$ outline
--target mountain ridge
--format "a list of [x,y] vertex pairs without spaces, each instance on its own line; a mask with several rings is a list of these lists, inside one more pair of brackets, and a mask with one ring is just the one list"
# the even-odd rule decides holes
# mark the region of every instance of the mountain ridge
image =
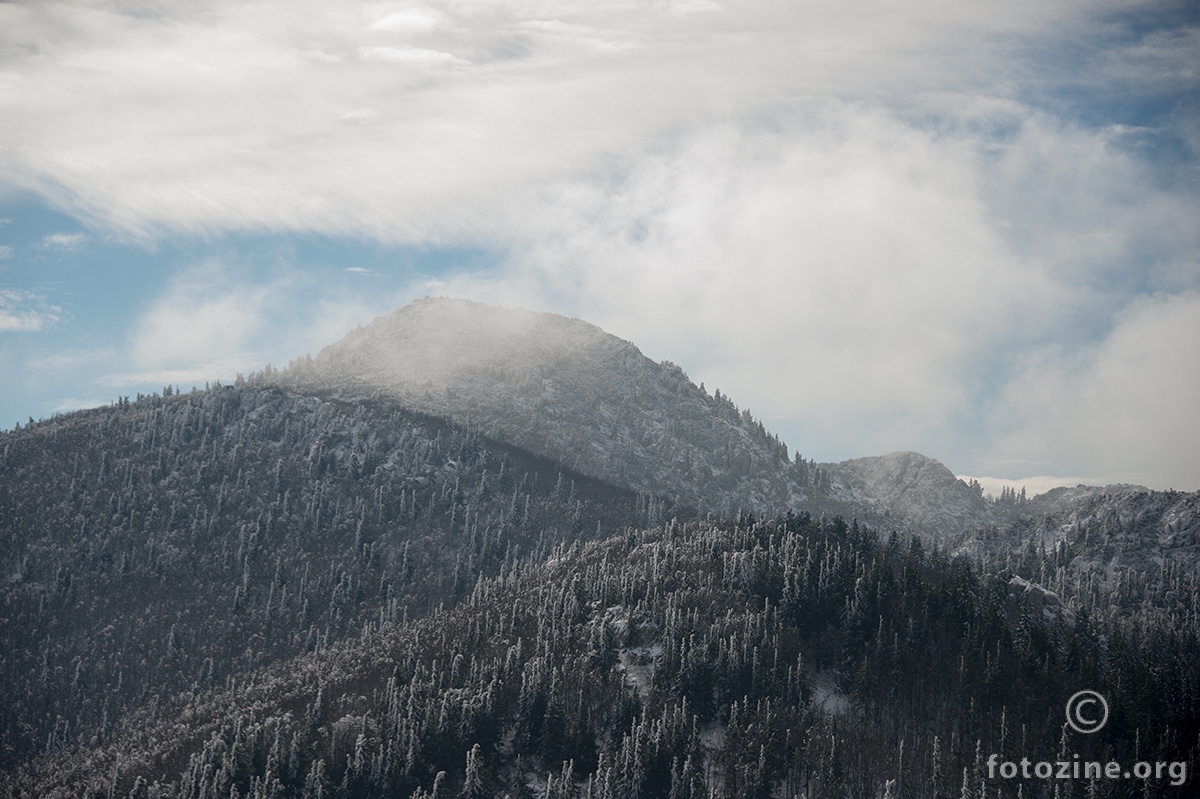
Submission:
[[499,308],[465,300],[427,299],[417,301],[352,332],[311,359],[295,362],[277,376],[282,385],[347,398],[388,397],[425,412],[440,414],[598,477],[726,516],[742,508],[758,512],[799,506],[812,497],[806,466],[795,469],[796,479],[786,478],[793,464],[784,443],[718,392],[711,396],[671,362],[654,363],[632,344],[583,321],[545,313]]
[[[967,529],[1008,524],[1036,508],[988,501],[935,458],[908,450],[823,464],[789,453],[788,445],[718,389],[711,395],[671,361],[655,363],[634,345],[587,322],[550,313],[498,307],[462,299],[426,297],[383,316],[270,377],[284,387],[350,400],[383,398],[466,425],[600,479],[725,517],[744,510],[767,514],[800,510],[841,515],[943,542]],[[1036,509],[1057,507],[1063,497],[1085,496],[1103,488],[1084,488],[1040,500]]]

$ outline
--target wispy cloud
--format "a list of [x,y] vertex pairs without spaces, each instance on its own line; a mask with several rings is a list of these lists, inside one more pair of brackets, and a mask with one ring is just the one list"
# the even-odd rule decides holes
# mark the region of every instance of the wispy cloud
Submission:
[[62,315],[62,307],[47,303],[43,296],[31,292],[8,289],[0,289],[0,332],[38,331],[57,323]]
[[87,238],[86,234],[79,232],[66,233],[66,231],[48,235],[43,240],[43,246],[56,249],[71,250],[80,246]]
[[985,494],[994,497],[1000,497],[1005,489],[1019,493],[1023,489],[1029,498],[1045,493],[1055,488],[1085,485],[1104,485],[1113,481],[1097,477],[1065,477],[1042,475],[1035,475],[1014,479],[987,477],[976,477],[968,475],[957,475],[962,481],[978,480]]
[[113,360],[118,353],[115,347],[102,347],[98,348],[65,349],[48,352],[40,352],[26,359],[25,367],[40,372],[55,372],[70,374],[78,371],[81,367],[98,365]]
[[[802,123],[756,133],[729,126],[689,136],[672,149],[630,157],[619,181],[564,183],[542,223],[501,275],[463,275],[451,281],[445,293],[566,310],[635,341],[653,357],[685,362],[692,377],[723,388],[764,416],[797,448],[845,457],[916,448],[951,462],[1020,476],[1001,460],[1033,456],[1063,474],[1093,474],[1160,485],[1168,471],[1200,486],[1200,474],[1192,471],[1190,434],[1177,437],[1185,408],[1200,404],[1186,330],[1146,329],[1136,339],[1159,353],[1125,358],[1139,383],[1171,386],[1167,398],[1098,402],[1089,413],[1060,421],[1050,409],[1078,409],[1081,397],[1095,397],[1094,377],[1080,376],[1081,383],[1052,379],[1101,342],[1120,336],[1133,317],[1121,310],[1142,290],[1169,296],[1200,278],[1188,257],[1200,240],[1185,218],[1200,214],[1195,198],[1153,185],[1150,169],[1109,144],[1105,133],[1052,125],[1041,115],[1019,107],[1005,110],[1006,137],[978,142],[977,127],[995,122],[995,110],[935,133],[915,130],[893,115],[842,103],[822,103]],[[1107,459],[1086,441],[1112,441],[1101,422],[1130,431]],[[1050,196],[1029,190],[1038,180],[1053,182]],[[1164,468],[1151,468],[1154,451]]]
[[238,280],[221,262],[213,260],[196,265],[175,278],[164,293],[141,316],[132,330],[128,351],[132,363],[139,371],[132,376],[124,376],[119,379],[134,383],[147,382],[152,374],[186,380],[199,379],[203,375],[214,377],[262,365],[259,354],[253,351],[250,343],[261,330],[271,289],[271,285],[251,285]]
[[191,385],[213,380],[231,380],[239,373],[256,371],[269,363],[282,367],[292,358],[316,352],[363,322],[388,311],[408,300],[408,296],[387,289],[362,299],[319,283],[316,277],[296,268],[282,269],[270,279],[254,279],[240,273],[236,262],[211,259],[195,264],[174,278],[130,325],[128,337],[99,380],[100,384],[128,392],[132,386]]
[[0,260],[10,259],[13,255],[14,251],[12,247],[7,245],[0,245]]
[[46,409],[52,413],[65,413],[81,409],[98,407],[108,405],[114,401],[114,397],[95,395],[90,397],[66,397],[58,399]]
[[1200,465],[1194,456],[1200,449],[1200,427],[1195,423],[1196,408],[1200,406],[1200,348],[1200,293],[1190,292],[1179,295],[1160,295],[1137,300],[1116,315],[1113,329],[1099,342],[1076,350],[1056,343],[1028,354],[1022,361],[1022,371],[1007,386],[995,412],[1007,438],[1005,449],[1070,467],[1084,467],[1111,480],[1148,483],[1155,486],[1194,489],[1200,485]]

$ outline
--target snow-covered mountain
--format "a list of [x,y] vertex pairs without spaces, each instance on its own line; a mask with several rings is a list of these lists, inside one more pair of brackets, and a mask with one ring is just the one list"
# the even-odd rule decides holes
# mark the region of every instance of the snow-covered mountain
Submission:
[[1032,553],[1061,553],[1058,559],[1074,569],[1107,573],[1129,567],[1153,571],[1172,565],[1194,569],[1200,562],[1200,493],[1150,491],[1140,486],[1116,485],[1102,487],[1059,488],[1033,498],[1007,524],[987,530],[967,528],[951,547],[978,560],[1018,560]]
[[[442,416],[601,480],[721,516],[745,510],[771,514],[791,510],[833,514],[961,545],[963,532],[986,529],[1030,530],[1031,520],[1059,519],[1036,522],[1041,534],[1067,528],[1080,513],[1092,524],[1098,496],[1119,504],[1148,491],[1138,486],[1064,488],[1021,502],[991,502],[938,461],[915,452],[900,452],[824,465],[789,455],[788,447],[719,391],[710,394],[671,362],[655,363],[630,343],[583,321],[552,314],[496,307],[459,299],[424,298],[379,319],[270,378],[292,389],[346,400],[387,399],[421,412]],[[1186,532],[1197,528],[1190,515],[1175,526]]]
[[[824,465],[796,459],[746,411],[590,324],[556,316],[432,299],[403,308],[288,369],[184,394],[169,391],[0,432],[0,686],[0,797],[392,796],[609,795],[805,795],[881,794],[892,780],[947,795],[941,775],[967,774],[979,751],[1001,751],[1012,729],[1031,730],[1030,751],[1054,751],[1061,725],[1041,723],[1082,677],[1120,709],[1122,729],[1100,743],[1115,759],[1195,762],[1198,756],[1200,494],[1150,492],[1135,486],[1081,487],[991,501],[936,461],[911,451]],[[879,545],[875,531],[920,531],[940,547]],[[663,496],[713,513],[711,518],[666,517]],[[728,518],[741,507],[765,516]]]
[[804,506],[812,493],[809,464],[792,462],[786,446],[728,399],[695,385],[677,365],[649,360],[634,345],[585,322],[552,314],[500,308],[463,300],[425,299],[411,304],[354,331],[313,358],[296,362],[279,377],[284,384],[346,399],[387,396],[419,411],[444,416],[593,476],[707,511],[729,514],[742,510],[773,511]]
[[905,521],[909,526],[940,539],[957,532],[997,523],[998,510],[937,460],[914,452],[896,452],[885,455],[855,459],[825,466],[849,503],[875,508],[877,512]]

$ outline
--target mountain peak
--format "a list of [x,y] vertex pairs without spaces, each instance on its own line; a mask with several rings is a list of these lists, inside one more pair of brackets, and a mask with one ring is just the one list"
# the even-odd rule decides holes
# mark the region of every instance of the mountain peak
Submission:
[[345,379],[371,382],[452,384],[482,370],[494,373],[498,369],[543,371],[549,367],[600,358],[642,356],[635,346],[586,322],[554,314],[492,306],[463,299],[427,298],[414,302],[346,335],[342,340],[322,350],[316,360],[321,370],[342,372]]
[[920,529],[943,536],[956,531],[986,524],[990,519],[987,506],[979,494],[958,478],[945,465],[933,458],[911,451],[899,451],[883,455],[849,460],[830,466],[830,471],[863,501],[881,502],[889,513],[909,521]]
[[788,448],[727,399],[711,396],[691,382],[679,366],[651,361],[637,347],[586,322],[554,314],[496,307],[466,300],[438,298],[417,301],[352,332],[311,360],[296,363],[281,376],[283,382],[351,399],[385,398],[477,428],[493,437],[552,458],[583,473],[702,508],[732,512],[738,509],[773,510],[796,506],[805,498],[787,474]]

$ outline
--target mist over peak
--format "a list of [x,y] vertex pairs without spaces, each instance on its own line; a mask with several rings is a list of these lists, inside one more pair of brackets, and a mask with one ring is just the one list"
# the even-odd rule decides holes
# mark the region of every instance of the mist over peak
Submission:
[[596,477],[703,509],[723,512],[780,510],[801,505],[809,479],[793,480],[789,473],[796,470],[786,445],[719,392],[710,395],[671,362],[655,363],[633,345],[586,322],[554,314],[495,307],[465,300],[428,298],[413,303],[352,332],[310,360],[295,361],[281,376],[282,383],[344,398],[387,397],[426,413],[442,415]]

